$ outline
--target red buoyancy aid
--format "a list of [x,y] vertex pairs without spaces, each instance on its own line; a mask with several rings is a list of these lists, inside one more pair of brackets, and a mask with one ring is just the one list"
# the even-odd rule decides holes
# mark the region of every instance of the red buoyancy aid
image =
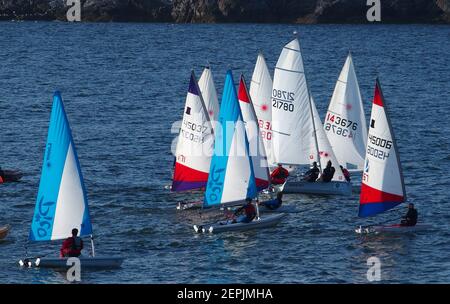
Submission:
[[289,173],[285,168],[279,167],[272,172],[271,177],[271,182],[274,184],[281,184],[285,183],[286,180],[289,175]]
[[77,237],[70,237],[64,241],[62,246],[60,252],[61,257],[68,257],[66,256],[73,257],[77,257],[81,255],[81,251],[83,248],[83,242],[81,238]]

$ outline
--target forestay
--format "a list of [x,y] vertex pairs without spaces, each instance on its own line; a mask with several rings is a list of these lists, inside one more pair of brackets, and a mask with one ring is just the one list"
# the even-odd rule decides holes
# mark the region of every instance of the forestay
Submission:
[[87,196],[82,174],[68,120],[65,112],[60,93],[56,92],[54,96],[46,147],[44,157],[39,188],[36,203],[29,239],[33,241],[39,241],[58,240],[67,238],[73,228],[78,228],[80,236],[92,235],[92,227],[90,219]]
[[253,168],[249,154],[249,146],[235,87],[231,71],[227,71],[220,109],[219,120],[214,148],[214,152],[211,163],[207,187],[205,192],[204,203],[205,207],[231,202],[243,200],[248,197],[255,198],[257,194],[257,191]]
[[251,156],[256,183],[259,192],[269,186],[270,176],[266,154],[261,134],[262,132],[259,127],[255,111],[246,86],[244,77],[241,75],[238,92],[238,98],[243,120],[245,124],[247,137],[249,144],[249,151]]
[[356,75],[351,54],[349,54],[342,69],[335,87],[324,122],[324,128],[337,159],[341,165],[349,169],[363,169],[364,160],[367,141],[367,130],[365,117],[362,100]]
[[275,161],[272,154],[272,107],[271,102],[273,82],[263,54],[259,52],[252,76],[249,92],[258,121],[261,135],[264,145],[268,162],[271,167],[275,166]]
[[364,217],[375,215],[392,208],[406,200],[406,195],[403,177],[397,147],[389,117],[386,108],[379,81],[377,80],[372,107],[365,163],[363,173],[360,200],[359,216]]
[[309,104],[310,100],[309,91],[306,81],[304,67],[298,39],[294,39],[284,47],[277,62],[274,75],[272,94],[272,112],[273,148],[272,152],[276,163],[289,164],[310,164],[309,153],[309,149],[313,143],[314,139],[311,135],[310,131],[314,129],[312,125],[312,117]]
[[201,188],[205,187],[207,182],[214,142],[214,135],[211,122],[198,85],[194,74],[192,71],[184,111],[183,119],[178,139],[176,151],[176,158],[172,188],[172,191],[182,191]]

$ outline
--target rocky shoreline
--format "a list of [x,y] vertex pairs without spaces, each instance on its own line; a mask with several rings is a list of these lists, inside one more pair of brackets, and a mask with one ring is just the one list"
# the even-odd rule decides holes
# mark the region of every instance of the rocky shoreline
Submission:
[[[188,23],[225,23],[229,22],[274,23],[367,23],[366,14],[368,7],[365,0],[81,0],[81,15],[82,21],[93,22],[165,22]],[[443,23],[450,24],[450,0],[381,0],[381,23]],[[0,0],[0,20],[57,20],[66,21],[66,14],[68,7],[65,0]]]

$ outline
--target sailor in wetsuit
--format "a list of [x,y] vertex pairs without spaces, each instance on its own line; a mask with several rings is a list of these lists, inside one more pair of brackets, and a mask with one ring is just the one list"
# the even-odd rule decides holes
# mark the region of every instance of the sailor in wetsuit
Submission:
[[416,209],[414,208],[414,204],[410,203],[408,206],[408,211],[406,215],[402,217],[401,224],[399,225],[404,226],[415,226],[417,222],[418,217],[418,213]]
[[329,160],[326,167],[323,171],[321,178],[321,181],[324,182],[329,182],[331,181],[333,177],[335,172],[335,168],[333,167],[332,166],[332,162]]
[[312,168],[305,173],[303,179],[309,182],[315,182],[319,176],[320,171],[317,165],[317,162],[313,162],[313,164]]
[[0,184],[4,182],[5,178],[4,177],[4,172],[1,168],[0,166]]
[[240,212],[244,211],[244,214],[237,217],[238,218],[233,219],[232,223],[250,223],[256,216],[256,209],[252,202],[252,198],[246,198],[246,204],[238,209],[236,210],[235,214],[239,214]]
[[72,236],[68,238],[64,241],[60,250],[60,257],[78,257],[81,255],[81,251],[83,248],[83,242],[81,238],[77,236],[78,234],[78,229],[74,228],[73,230],[72,228]]
[[263,202],[260,204],[270,210],[274,210],[279,208],[282,204],[282,198],[283,194],[281,191],[277,193],[277,198],[269,201]]

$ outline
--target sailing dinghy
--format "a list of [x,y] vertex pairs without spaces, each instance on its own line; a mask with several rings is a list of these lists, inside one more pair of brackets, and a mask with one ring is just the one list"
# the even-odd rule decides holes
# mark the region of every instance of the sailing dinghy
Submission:
[[[364,217],[373,216],[387,211],[406,201],[406,194],[404,182],[398,150],[391,123],[383,96],[379,80],[377,78],[372,108],[367,145],[360,197],[359,216]],[[364,233],[398,233],[422,231],[431,228],[431,225],[418,223],[414,226],[402,226],[398,224],[372,226],[364,227],[360,226],[354,231],[361,234]]]
[[198,82],[198,86],[200,90],[208,116],[213,128],[215,127],[215,123],[218,119],[219,111],[219,106],[217,94],[212,73],[210,68],[208,65],[203,71]]
[[273,142],[272,152],[276,163],[298,166],[311,164],[316,160],[320,166],[321,173],[329,159],[336,170],[332,181],[327,183],[318,181],[314,182],[307,182],[300,176],[290,176],[282,189],[284,193],[300,193],[329,195],[333,194],[342,195],[351,195],[351,185],[345,179],[322,127],[322,124],[307,84],[299,40],[297,38],[284,46],[275,68],[272,95],[272,120]]
[[[246,129],[243,121],[243,117],[231,71],[227,71],[220,110],[219,121],[221,128],[217,128],[216,138],[203,205],[204,208],[216,207],[234,205],[243,205],[246,198],[256,198],[258,191],[253,162],[250,152]],[[220,222],[198,226],[194,225],[195,232],[208,232],[212,233],[263,228],[273,226],[279,223],[286,214],[278,214],[261,218],[258,211],[258,217],[253,221],[249,223],[234,223]],[[241,99],[245,99],[242,95]]]
[[364,163],[365,151],[367,143],[367,131],[366,120],[362,100],[356,75],[351,54],[349,53],[338,79],[325,117],[324,128],[330,143],[338,161],[342,166],[351,172],[362,171]]
[[[80,165],[68,120],[64,108],[60,93],[56,92],[54,96],[49,128],[39,188],[36,201],[36,205],[30,231],[29,240],[34,242],[60,240],[66,239],[74,228],[78,229],[80,237],[91,236],[92,256],[80,256],[81,268],[115,268],[120,267],[124,259],[120,257],[96,257],[94,248],[93,233],[89,212],[87,196]],[[42,257],[36,259],[35,266],[53,268],[67,268],[66,263],[68,258],[48,258]],[[23,265],[23,261],[18,262]]]

